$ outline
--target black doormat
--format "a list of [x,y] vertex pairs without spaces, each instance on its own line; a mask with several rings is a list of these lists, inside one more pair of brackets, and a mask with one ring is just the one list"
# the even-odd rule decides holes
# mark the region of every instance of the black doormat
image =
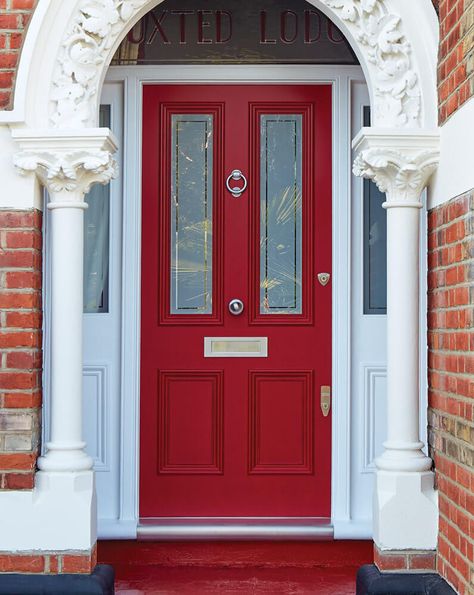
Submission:
[[0,595],[113,595],[115,591],[114,588],[114,570],[112,566],[108,565],[97,565],[93,573],[89,575],[70,574],[52,575],[0,574]]
[[448,583],[437,574],[433,573],[381,573],[375,565],[365,565],[360,568],[357,575],[357,588],[356,595],[456,595],[455,591],[450,587]]

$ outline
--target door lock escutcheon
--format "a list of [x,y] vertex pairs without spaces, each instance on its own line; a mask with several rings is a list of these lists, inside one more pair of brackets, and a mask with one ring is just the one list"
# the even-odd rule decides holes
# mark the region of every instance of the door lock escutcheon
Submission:
[[326,418],[329,414],[331,406],[331,386],[321,386],[320,399],[321,409],[324,416]]
[[319,273],[317,277],[319,282],[323,287],[327,285],[329,282],[331,277],[332,276],[328,273],[322,272],[324,273]]

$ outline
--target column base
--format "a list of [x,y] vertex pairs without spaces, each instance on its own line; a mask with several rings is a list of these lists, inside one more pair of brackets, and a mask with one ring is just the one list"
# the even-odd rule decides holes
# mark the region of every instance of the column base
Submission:
[[91,550],[96,542],[97,528],[97,521],[94,474],[91,470],[75,473],[53,473],[41,471],[36,474],[36,485],[33,491],[0,491],[0,552],[51,551],[56,552],[72,550],[79,552]]
[[407,472],[385,471],[378,470],[376,476],[373,517],[374,521],[374,541],[379,550],[435,550],[437,545],[438,531],[438,500],[437,493],[434,487],[434,473],[430,471],[424,472]]
[[367,565],[360,568],[357,575],[357,582],[356,595],[456,595],[455,591],[451,588],[447,582],[435,573],[414,574],[410,573],[397,574],[387,573],[382,573],[373,565]]
[[46,454],[38,459],[38,467],[41,471],[50,472],[79,472],[92,470],[93,466],[93,460],[84,450],[86,445],[84,441],[79,443],[64,445],[50,443],[46,444],[48,450]]
[[92,573],[87,575],[68,574],[54,575],[10,574],[0,575],[0,595],[34,595],[40,593],[48,593],[48,595],[63,595],[66,593],[70,595],[85,595],[89,594],[100,595],[113,595],[114,591],[114,571],[112,566],[106,565],[98,565]]

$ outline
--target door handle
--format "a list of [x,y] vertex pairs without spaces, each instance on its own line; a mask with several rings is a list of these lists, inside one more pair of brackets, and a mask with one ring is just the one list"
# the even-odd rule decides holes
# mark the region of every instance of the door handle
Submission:
[[320,397],[320,403],[322,412],[325,418],[329,415],[331,405],[331,386],[321,386]]
[[228,307],[231,314],[232,314],[236,316],[242,314],[242,313],[244,309],[244,303],[239,299],[232,299],[229,303]]

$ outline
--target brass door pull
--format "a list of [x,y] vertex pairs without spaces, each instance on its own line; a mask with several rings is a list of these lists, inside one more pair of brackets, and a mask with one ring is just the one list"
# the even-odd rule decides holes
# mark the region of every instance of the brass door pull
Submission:
[[321,386],[320,400],[321,408],[324,417],[327,417],[329,414],[331,406],[331,386]]

